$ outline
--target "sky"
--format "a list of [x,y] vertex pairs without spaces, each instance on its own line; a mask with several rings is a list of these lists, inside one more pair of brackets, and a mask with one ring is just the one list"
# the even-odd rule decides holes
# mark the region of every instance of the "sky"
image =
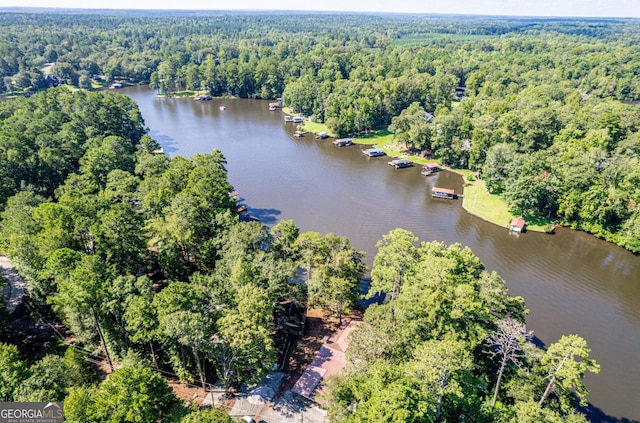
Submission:
[[7,6],[73,8],[112,9],[181,9],[204,10],[295,10],[381,12],[414,13],[464,14],[527,16],[565,16],[588,17],[640,17],[640,0],[314,0],[172,0],[0,0],[0,7]]

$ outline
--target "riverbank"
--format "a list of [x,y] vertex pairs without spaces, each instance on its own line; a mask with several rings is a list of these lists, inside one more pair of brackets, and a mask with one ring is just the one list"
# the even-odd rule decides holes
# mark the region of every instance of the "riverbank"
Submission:
[[[471,214],[481,219],[499,226],[508,228],[511,221],[515,216],[509,211],[507,203],[498,195],[489,193],[483,180],[476,178],[469,169],[445,168],[458,174],[463,178],[464,191],[462,207]],[[374,131],[367,135],[352,137],[354,144],[367,145],[382,149],[389,156],[409,160],[419,165],[432,161],[416,155],[409,154],[399,146],[393,143],[393,133],[387,130]],[[527,215],[523,217],[527,223],[526,230],[537,232],[549,232],[553,225],[553,220],[539,216]],[[324,132],[331,133],[325,124],[310,122],[305,122],[300,128],[306,131],[315,133]],[[292,109],[283,111],[288,114],[293,114]]]
[[[462,206],[466,211],[475,216],[488,222],[504,227],[508,228],[511,221],[515,216],[509,211],[507,203],[498,195],[489,193],[483,180],[474,178],[471,182],[467,176],[472,173],[465,169],[448,169],[451,171],[460,174],[464,181],[464,194]],[[525,215],[522,217],[526,222],[526,230],[536,232],[549,232],[549,228],[554,224],[552,220],[541,216]]]

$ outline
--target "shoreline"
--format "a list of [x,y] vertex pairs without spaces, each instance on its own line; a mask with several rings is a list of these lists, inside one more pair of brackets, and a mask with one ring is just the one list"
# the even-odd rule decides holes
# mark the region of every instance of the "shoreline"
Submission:
[[[447,170],[460,175],[463,181],[462,207],[466,212],[487,222],[504,228],[508,230],[510,221],[517,216],[508,211],[506,203],[500,197],[482,192],[470,193],[468,188],[483,182],[474,176],[472,183],[465,178],[473,173],[469,170],[456,169],[449,167],[442,167],[443,170]],[[376,148],[381,148],[389,157],[405,159],[420,165],[432,160],[409,154],[392,144],[393,134],[388,131],[373,131],[368,135],[351,137],[354,144],[369,145]],[[527,224],[525,231],[553,234],[549,230],[551,224],[555,229],[555,223],[550,219],[533,216],[523,216]],[[313,133],[330,132],[325,124],[306,122],[302,125],[302,129]],[[470,201],[484,200],[485,206],[480,210],[470,205]],[[292,110],[282,110],[289,115]],[[312,123],[312,127],[307,126]],[[483,188],[479,187],[478,191]]]
[[[495,225],[509,229],[509,221],[503,224],[482,214],[468,205],[471,197],[467,195],[467,188],[474,185],[474,183],[480,180],[474,177],[474,181],[470,182],[466,180],[467,174],[459,170],[447,167],[445,169],[460,176],[463,181],[463,194],[465,194],[462,199],[462,208],[468,213],[482,220]],[[526,231],[542,233],[549,233],[545,230],[545,226],[553,224],[555,228],[556,225],[550,221],[544,225],[534,224],[527,224]],[[511,214],[511,218],[518,217]]]

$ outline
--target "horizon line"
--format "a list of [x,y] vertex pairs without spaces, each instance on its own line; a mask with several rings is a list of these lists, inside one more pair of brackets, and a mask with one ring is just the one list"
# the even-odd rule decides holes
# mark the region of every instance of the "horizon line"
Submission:
[[188,12],[194,12],[242,13],[297,13],[320,14],[351,14],[374,15],[419,16],[452,17],[509,18],[542,19],[563,19],[578,20],[582,19],[593,20],[640,20],[640,17],[606,16],[582,16],[560,15],[541,15],[507,14],[453,13],[433,12],[401,12],[379,11],[347,10],[322,10],[300,9],[193,9],[178,9],[174,8],[168,9],[138,8],[134,7],[120,8],[63,7],[39,6],[0,6],[0,12],[13,10],[32,11],[42,12],[45,11],[68,11],[73,12],[82,11],[94,13],[101,12],[125,12],[129,11],[142,12],[162,12],[166,13],[177,12],[183,13]]

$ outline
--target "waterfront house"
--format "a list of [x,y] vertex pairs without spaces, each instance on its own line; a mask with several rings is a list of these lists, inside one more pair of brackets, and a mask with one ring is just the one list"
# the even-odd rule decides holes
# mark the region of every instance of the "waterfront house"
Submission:
[[432,190],[432,196],[438,198],[450,199],[454,199],[455,197],[455,191],[451,189],[441,188],[437,187],[433,187]]
[[513,218],[510,224],[510,229],[511,231],[520,233],[524,232],[524,229],[526,224],[525,220],[521,217],[516,217],[518,218]]

